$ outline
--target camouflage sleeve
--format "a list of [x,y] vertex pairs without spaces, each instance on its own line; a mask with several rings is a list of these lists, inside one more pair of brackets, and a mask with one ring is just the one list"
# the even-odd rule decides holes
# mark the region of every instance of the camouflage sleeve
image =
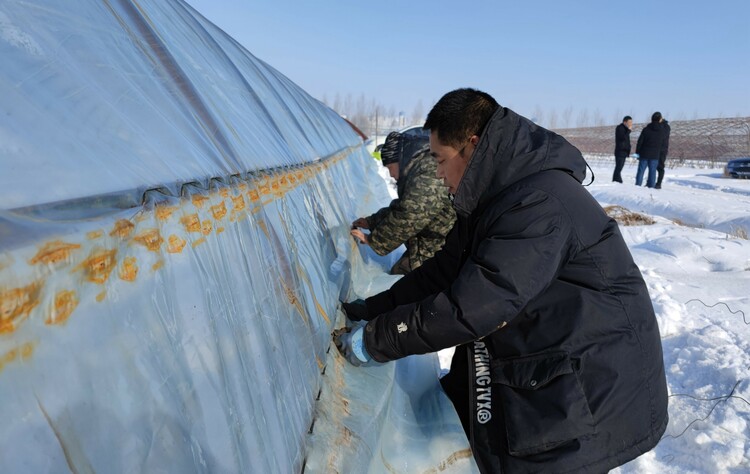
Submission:
[[406,177],[407,182],[404,188],[404,194],[398,202],[388,208],[382,219],[370,234],[369,244],[374,251],[380,255],[384,255],[392,251],[429,225],[442,209],[447,190],[442,184],[441,180],[436,179],[434,161],[430,156],[416,164]]
[[365,218],[367,221],[370,229],[375,229],[385,217],[390,213],[390,208],[399,206],[399,199],[395,199],[391,201],[388,207],[382,208],[375,213]]

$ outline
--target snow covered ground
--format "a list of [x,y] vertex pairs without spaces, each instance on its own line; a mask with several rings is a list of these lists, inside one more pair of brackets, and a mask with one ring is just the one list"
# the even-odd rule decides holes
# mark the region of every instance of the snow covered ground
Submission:
[[[655,449],[612,473],[750,473],[750,255],[750,180],[734,180],[723,178],[720,169],[668,168],[662,190],[634,186],[636,167],[630,164],[623,171],[624,184],[611,183],[612,166],[609,162],[591,162],[597,180],[587,188],[603,206],[617,205],[652,218],[655,224],[620,227],[648,286],[660,325],[670,395],[669,404],[670,422],[664,437]],[[442,351],[440,357],[443,368],[449,365],[450,351]]]
[[670,422],[664,437],[655,449],[613,472],[622,473],[750,473],[750,286],[750,180],[723,179],[720,169],[667,168],[662,190],[634,186],[635,166],[627,166],[623,175],[624,184],[611,183],[612,166],[593,165],[597,180],[588,189],[603,206],[616,205],[650,216],[656,221],[653,225],[621,226],[625,238],[649,288],[660,326],[670,395],[669,404]]

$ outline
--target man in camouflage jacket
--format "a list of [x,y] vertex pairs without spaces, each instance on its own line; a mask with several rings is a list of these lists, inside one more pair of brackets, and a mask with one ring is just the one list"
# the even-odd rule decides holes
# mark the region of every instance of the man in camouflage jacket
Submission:
[[[454,225],[456,217],[448,193],[441,180],[436,177],[436,162],[429,154],[429,145],[426,139],[413,138],[394,132],[388,136],[381,152],[381,159],[397,182],[398,198],[393,200],[388,207],[381,209],[371,216],[360,218],[353,222],[351,234],[363,244],[368,244],[378,255],[386,255],[404,243],[407,250],[391,270],[391,274],[405,274],[418,267],[442,248],[447,234]],[[371,230],[370,235],[365,235],[358,227]]]

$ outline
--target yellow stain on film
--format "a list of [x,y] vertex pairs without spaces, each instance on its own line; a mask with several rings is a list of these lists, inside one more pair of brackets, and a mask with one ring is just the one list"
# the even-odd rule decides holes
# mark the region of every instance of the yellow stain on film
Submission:
[[40,291],[42,286],[42,282],[34,282],[27,286],[3,291],[0,291],[0,334],[13,332],[23,320],[27,318],[34,307],[38,305],[40,301]]
[[266,194],[270,194],[271,190],[270,185],[269,185],[267,180],[264,179],[261,183],[260,182],[258,188],[260,192],[260,193],[266,195]]
[[87,238],[90,240],[94,240],[102,237],[104,233],[102,230],[95,230],[97,231],[92,231],[87,233]]
[[154,252],[158,251],[163,241],[163,239],[160,234],[159,230],[154,228],[155,229],[148,229],[135,236],[134,239],[136,242],[144,246],[149,250]]
[[161,205],[157,205],[156,208],[155,213],[158,220],[163,221],[169,219],[173,213],[177,210],[177,207],[173,206]]
[[32,356],[34,349],[34,343],[29,342],[17,347],[12,349],[6,352],[0,356],[0,372],[4,369],[5,365],[18,361],[19,359],[23,361],[28,359]]
[[212,232],[213,228],[213,223],[209,220],[204,220],[201,224],[201,231],[204,235],[208,235]]
[[270,233],[264,220],[258,218],[257,223],[257,224],[263,232],[268,239],[270,239]]
[[138,271],[139,269],[137,265],[135,257],[125,257],[120,268],[119,273],[119,278],[122,280],[132,282],[136,280]]
[[208,197],[200,194],[194,194],[191,199],[192,202],[194,206],[198,208],[202,208],[203,204],[209,199]]
[[95,283],[102,284],[106,282],[116,263],[116,259],[117,249],[111,250],[99,250],[91,253],[89,257],[78,266],[75,270],[81,269],[88,280]]
[[53,309],[44,322],[48,325],[61,325],[65,323],[76,308],[79,302],[75,291],[61,290],[55,296]]
[[170,253],[181,253],[186,244],[186,240],[179,237],[179,236],[173,234],[168,237],[168,244],[167,251]]
[[206,238],[204,237],[202,237],[196,240],[191,244],[193,248],[195,248],[200,245],[206,242]]
[[46,243],[42,246],[34,257],[28,262],[33,265],[38,263],[53,264],[63,261],[68,261],[72,251],[80,248],[81,246],[77,244],[66,243],[59,240]]
[[229,197],[229,188],[220,188],[218,192],[225,199]]
[[101,293],[97,294],[95,298],[97,302],[102,302],[106,297],[106,291],[102,291]]
[[216,233],[219,234],[225,231],[225,228],[223,227],[219,227],[216,229]]
[[248,191],[248,195],[251,201],[253,202],[257,202],[260,200],[260,196],[258,190],[256,189],[250,189],[252,190]]
[[241,194],[238,195],[231,198],[233,207],[233,212],[238,212],[243,210],[246,208],[246,204],[244,198],[245,197]]
[[195,214],[186,215],[181,218],[180,221],[188,232],[201,232],[201,225],[200,220],[197,213],[193,213]]
[[132,232],[134,228],[134,224],[128,220],[124,219],[119,219],[115,224],[113,229],[110,233],[110,236],[116,236],[124,239],[128,237]]
[[311,282],[306,272],[298,267],[297,272],[298,276],[305,282],[312,296],[316,309],[320,315],[326,322],[328,325],[331,322],[329,317],[326,312],[322,306],[319,302],[316,296]]
[[220,202],[222,203],[212,206],[211,207],[211,212],[214,218],[214,219],[219,220],[223,218],[227,213],[227,209],[224,201]]
[[152,269],[153,271],[157,271],[158,270],[164,266],[164,260],[161,260],[161,259],[152,265]]

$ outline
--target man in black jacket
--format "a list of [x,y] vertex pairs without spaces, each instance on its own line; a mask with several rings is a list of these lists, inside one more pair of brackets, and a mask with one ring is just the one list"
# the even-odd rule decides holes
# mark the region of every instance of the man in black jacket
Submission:
[[621,124],[616,127],[615,136],[615,148],[614,152],[615,158],[615,167],[612,181],[622,183],[621,172],[624,166],[625,162],[631,151],[630,135],[632,128],[632,117],[628,116],[625,116]]
[[642,185],[643,177],[646,170],[648,170],[647,183],[647,188],[654,188],[656,184],[656,176],[660,158],[664,148],[664,143],[665,137],[662,114],[657,111],[652,114],[651,121],[641,132],[636,145],[636,152],[639,161],[635,183],[638,187]]
[[488,94],[471,89],[460,89],[444,95],[428,115],[425,127],[431,130],[430,146],[440,176],[453,195],[458,220],[441,251],[382,293],[368,298],[364,306],[344,305],[349,318],[370,320],[363,328],[336,342],[343,354],[356,365],[386,361],[457,346],[450,373],[441,380],[462,421],[481,472],[548,472],[601,473],[633,459],[656,446],[667,425],[667,391],[659,330],[646,285],[615,223],[581,185],[587,167],[580,152],[563,138],[502,107]]

